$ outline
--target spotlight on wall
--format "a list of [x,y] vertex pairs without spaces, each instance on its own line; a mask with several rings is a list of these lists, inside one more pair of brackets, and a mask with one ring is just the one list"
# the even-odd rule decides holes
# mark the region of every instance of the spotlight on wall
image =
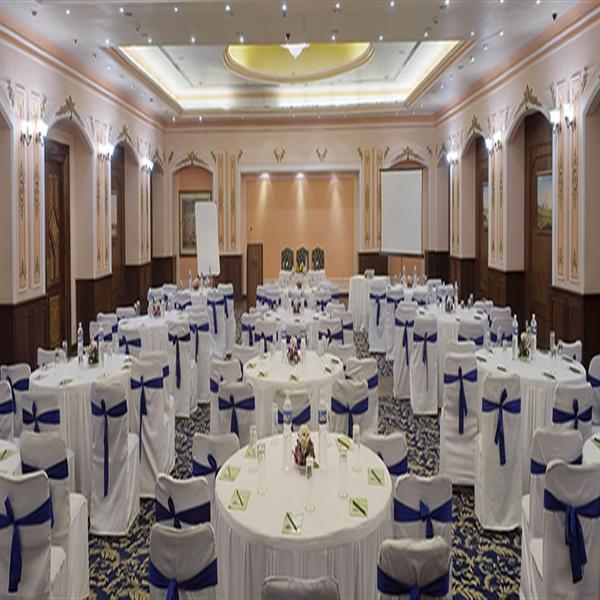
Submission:
[[492,138],[488,136],[488,137],[485,138],[485,145],[488,152],[489,153],[491,153],[493,148],[493,143]]
[[305,177],[304,173],[300,172],[296,174],[296,179],[305,179]]
[[35,123],[34,134],[36,143],[43,145],[45,137],[47,136],[48,130],[48,125],[40,118],[38,118]]
[[457,152],[453,150],[449,150],[446,155],[447,161],[449,165],[454,166],[458,164],[458,152]]
[[48,126],[40,117],[34,121],[23,119],[21,122],[20,138],[21,142],[29,145],[33,139],[38,144],[43,144],[48,131]]
[[270,179],[270,177],[269,173],[265,172],[264,172],[260,175],[260,179],[262,180],[266,180]]
[[24,119],[21,122],[21,127],[20,138],[22,143],[29,145],[33,138],[34,130],[34,122]]
[[111,143],[98,143],[98,155],[101,160],[106,161],[110,160],[113,153],[114,147]]
[[560,119],[561,121],[561,113],[560,108],[555,108],[550,110],[550,120],[553,129],[553,133],[557,133],[561,128]]
[[563,106],[563,112],[565,120],[565,123],[568,129],[574,130],[576,125],[574,105],[571,103],[565,103]]
[[153,163],[150,159],[146,158],[145,157],[142,161],[142,170],[147,173],[151,173],[153,169]]

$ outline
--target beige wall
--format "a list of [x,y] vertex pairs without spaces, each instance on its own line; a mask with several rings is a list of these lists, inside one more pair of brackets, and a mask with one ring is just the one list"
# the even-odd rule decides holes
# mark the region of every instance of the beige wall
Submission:
[[245,200],[245,230],[247,243],[263,243],[264,280],[277,278],[280,268],[281,249],[288,246],[294,250],[303,245],[310,251],[317,245],[325,250],[325,266],[328,277],[332,279],[347,278],[354,273],[355,237],[355,215],[357,200],[358,177],[356,173],[306,173],[304,179],[298,179],[295,174],[273,174],[269,179],[247,175],[242,177],[243,196]]

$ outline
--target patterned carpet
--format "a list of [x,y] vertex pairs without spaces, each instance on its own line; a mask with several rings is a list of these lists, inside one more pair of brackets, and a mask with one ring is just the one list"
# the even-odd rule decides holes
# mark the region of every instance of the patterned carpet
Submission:
[[[453,513],[453,597],[466,599],[517,598],[520,578],[520,531],[509,533],[494,533],[482,531],[474,514],[474,497],[472,488],[455,487]],[[149,536],[154,519],[152,501],[143,499],[139,517],[127,536],[122,538],[104,538],[90,535],[90,585],[93,599],[128,598],[141,600],[147,598],[149,590],[147,581]],[[439,423],[436,417],[413,417],[409,402],[380,397],[379,432],[405,431],[409,447],[409,470],[422,475],[437,474],[439,455]],[[202,406],[188,419],[178,417],[176,439],[177,459],[173,474],[183,479],[191,475],[191,441],[196,432],[209,432],[209,406]],[[368,356],[366,335],[356,334],[355,340],[359,356]],[[378,360],[381,377],[390,377],[391,366],[380,356]]]

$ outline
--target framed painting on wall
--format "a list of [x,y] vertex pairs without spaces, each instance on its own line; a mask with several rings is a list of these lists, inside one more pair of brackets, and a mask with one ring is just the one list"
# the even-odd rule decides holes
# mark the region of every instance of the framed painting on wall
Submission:
[[210,191],[181,191],[179,194],[179,209],[180,221],[179,225],[180,253],[181,256],[196,256],[196,235],[195,212],[195,204],[198,202],[212,202],[212,195]]
[[539,233],[552,233],[552,171],[538,173],[537,178],[537,229]]

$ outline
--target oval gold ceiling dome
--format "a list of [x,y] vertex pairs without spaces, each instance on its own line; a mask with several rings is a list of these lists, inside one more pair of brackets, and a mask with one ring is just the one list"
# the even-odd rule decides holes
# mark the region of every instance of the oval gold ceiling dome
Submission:
[[280,83],[298,83],[328,78],[345,73],[367,63],[373,55],[373,45],[368,42],[355,42],[351,43],[328,43],[279,45],[275,44],[255,45],[229,45],[225,51],[224,60],[227,67],[235,73],[246,78],[265,82]]

